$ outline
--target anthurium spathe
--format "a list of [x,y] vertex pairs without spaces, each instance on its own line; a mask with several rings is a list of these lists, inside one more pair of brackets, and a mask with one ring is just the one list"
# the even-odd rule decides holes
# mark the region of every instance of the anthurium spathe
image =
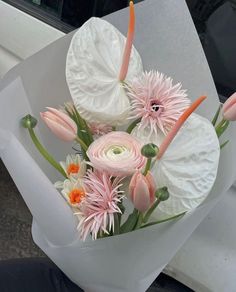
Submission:
[[[192,114],[182,126],[175,137],[159,160],[154,165],[151,170],[154,178],[159,187],[167,186],[170,195],[169,199],[158,206],[154,214],[163,214],[164,217],[179,214],[197,207],[208,195],[214,183],[217,173],[220,151],[219,141],[214,128],[208,120],[196,114]],[[148,140],[148,134],[140,130],[135,130],[133,134],[145,143],[150,142],[160,146],[165,138],[163,135],[152,135]]]
[[[72,39],[67,56],[66,67],[66,79],[73,101],[81,116],[89,122],[99,122],[114,125],[126,123],[126,119],[128,115],[130,106],[130,102],[119,78],[121,67],[123,60],[123,53],[127,39],[113,26],[104,20],[97,18],[91,18],[76,32]],[[129,83],[143,71],[142,62],[138,53],[134,47],[132,48],[128,70],[125,81]]]

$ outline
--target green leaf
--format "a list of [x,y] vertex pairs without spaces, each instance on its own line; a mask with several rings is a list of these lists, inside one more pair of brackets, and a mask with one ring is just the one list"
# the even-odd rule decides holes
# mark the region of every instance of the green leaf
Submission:
[[37,137],[33,129],[34,128],[28,128],[28,131],[32,140],[32,141],[37,149],[44,158],[57,170],[61,173],[61,175],[67,178],[67,175],[62,167],[51,155],[41,143]]
[[136,209],[134,209],[133,213],[129,215],[128,219],[125,222],[120,228],[120,234],[125,233],[132,231],[135,227],[137,223],[139,215],[139,211]]
[[113,235],[118,235],[120,232],[120,224],[119,215],[120,214],[116,213],[114,215],[114,230]]
[[214,127],[218,119],[220,111],[221,111],[222,105],[220,104],[216,113],[214,117],[213,118],[212,123]]
[[216,127],[216,131],[218,138],[223,134],[228,127],[229,126],[229,122],[230,121],[226,120],[223,119]]
[[136,230],[140,228],[143,222],[143,213],[139,212],[138,217],[138,219],[136,224],[133,230]]
[[222,148],[227,145],[229,141],[228,139],[227,141],[226,141],[222,144],[220,145],[220,149],[224,149]]
[[119,203],[118,202],[118,206],[121,212],[122,213],[118,213],[119,224],[120,226],[122,215],[123,213],[124,215],[125,209],[125,208],[122,201]]
[[151,222],[140,227],[143,228],[157,224],[163,223],[168,221],[176,219],[185,215],[186,212],[182,212],[184,213],[181,213],[177,215],[161,220],[157,221]]

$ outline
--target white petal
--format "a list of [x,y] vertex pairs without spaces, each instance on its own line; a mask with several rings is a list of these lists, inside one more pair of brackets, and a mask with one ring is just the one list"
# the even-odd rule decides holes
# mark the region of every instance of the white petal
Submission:
[[64,181],[58,181],[54,183],[55,188],[58,189],[63,189],[64,185]]
[[[78,110],[84,118],[91,122],[102,122],[115,125],[122,124],[127,116],[130,104],[127,96],[118,79],[126,38],[113,26],[104,20],[97,18],[91,18],[76,32],[72,39],[67,56],[66,71],[66,78],[72,98]],[[133,46],[127,77],[127,82],[142,72],[142,60]]]
[[[152,171],[158,187],[167,186],[171,197],[166,201],[161,203],[155,213],[156,218],[160,214],[164,217],[181,213],[195,208],[202,203],[209,193],[214,183],[217,173],[220,151],[219,142],[212,124],[206,119],[196,114],[192,114],[182,127],[177,135],[170,145],[163,157],[154,166]],[[152,142],[160,145],[160,142],[152,138]],[[139,131],[139,137],[145,138],[144,134]]]
[[[140,128],[138,124],[133,130],[132,133],[132,135],[142,142],[146,144],[149,143],[153,143],[159,147],[161,143],[165,136],[161,130],[157,132],[157,134],[151,131],[150,126],[147,126],[143,128]],[[151,135],[149,134],[152,133]]]

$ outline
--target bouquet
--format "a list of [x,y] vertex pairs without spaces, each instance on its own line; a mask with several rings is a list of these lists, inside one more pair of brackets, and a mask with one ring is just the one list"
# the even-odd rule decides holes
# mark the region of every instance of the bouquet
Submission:
[[[134,5],[130,1],[130,22],[126,40],[116,28],[103,20],[93,18],[88,21],[74,34],[67,54],[66,77],[72,100],[57,108],[50,107],[41,114],[42,119],[56,136],[65,141],[72,142],[73,151],[58,162],[42,144],[34,129],[38,121],[30,115],[26,115],[20,123],[28,130],[34,144],[47,161],[58,171],[59,179],[55,184],[62,197],[59,204],[59,193],[51,188],[41,172],[37,179],[41,191],[54,194],[44,204],[45,211],[50,203],[53,207],[51,213],[57,213],[60,224],[55,227],[66,233],[66,226],[77,225],[77,234],[73,236],[73,240],[66,240],[60,244],[49,241],[50,233],[54,231],[51,225],[47,230],[47,222],[43,222],[42,213],[34,203],[29,206],[36,219],[33,226],[33,236],[35,241],[66,274],[86,291],[144,291],[166,265],[166,260],[175,254],[176,246],[181,246],[184,240],[180,234],[189,229],[188,225],[197,226],[198,221],[194,222],[197,216],[201,217],[208,209],[207,205],[198,207],[205,199],[212,189],[216,178],[221,147],[225,152],[228,140],[219,143],[219,139],[227,128],[230,120],[235,120],[235,94],[219,109],[211,122],[193,112],[207,97],[202,95],[191,104],[186,92],[180,83],[174,83],[172,79],[157,71],[143,71],[142,60],[132,44],[134,35]],[[28,174],[36,180],[36,171]],[[134,265],[138,258],[142,265]],[[29,158],[28,165],[34,163]]]
[[[75,142],[75,153],[68,155],[65,160],[58,163],[54,159],[40,143],[33,130],[37,122],[32,116],[28,115],[22,119],[22,125],[28,129],[34,143],[43,156],[57,169],[64,179],[55,183],[55,187],[61,190],[62,195],[70,206],[78,220],[78,231],[83,241],[91,235],[92,239],[113,236],[175,219],[182,216],[203,202],[213,186],[216,177],[220,150],[228,141],[219,146],[218,137],[226,130],[232,106],[225,114],[221,122],[214,128],[220,113],[219,109],[212,123],[192,112],[207,98],[203,95],[191,104],[181,83],[174,84],[172,79],[157,71],[142,71],[141,57],[132,45],[135,21],[134,6],[131,0],[130,5],[130,21],[126,40],[117,30],[104,20],[93,18],[86,22],[73,37],[67,54],[66,75],[68,85],[73,101],[66,103],[60,110],[48,107],[46,112],[41,113],[41,117],[54,134],[63,140]],[[120,55],[123,50],[123,56],[120,63]],[[112,40],[112,46],[108,45]]]

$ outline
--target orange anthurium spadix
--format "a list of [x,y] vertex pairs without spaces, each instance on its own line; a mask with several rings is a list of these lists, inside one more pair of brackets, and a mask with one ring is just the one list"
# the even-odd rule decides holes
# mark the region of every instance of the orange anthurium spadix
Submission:
[[122,81],[124,80],[127,74],[129,63],[132,47],[134,35],[135,25],[135,16],[134,5],[133,1],[130,1],[130,14],[129,25],[128,30],[126,43],[123,55],[122,63],[120,71],[119,80]]
[[201,96],[191,104],[191,105],[180,117],[176,123],[167,135],[160,146],[158,156],[157,154],[157,159],[160,159],[163,155],[174,138],[178,132],[181,127],[188,118],[197,108],[206,98],[206,96]]

